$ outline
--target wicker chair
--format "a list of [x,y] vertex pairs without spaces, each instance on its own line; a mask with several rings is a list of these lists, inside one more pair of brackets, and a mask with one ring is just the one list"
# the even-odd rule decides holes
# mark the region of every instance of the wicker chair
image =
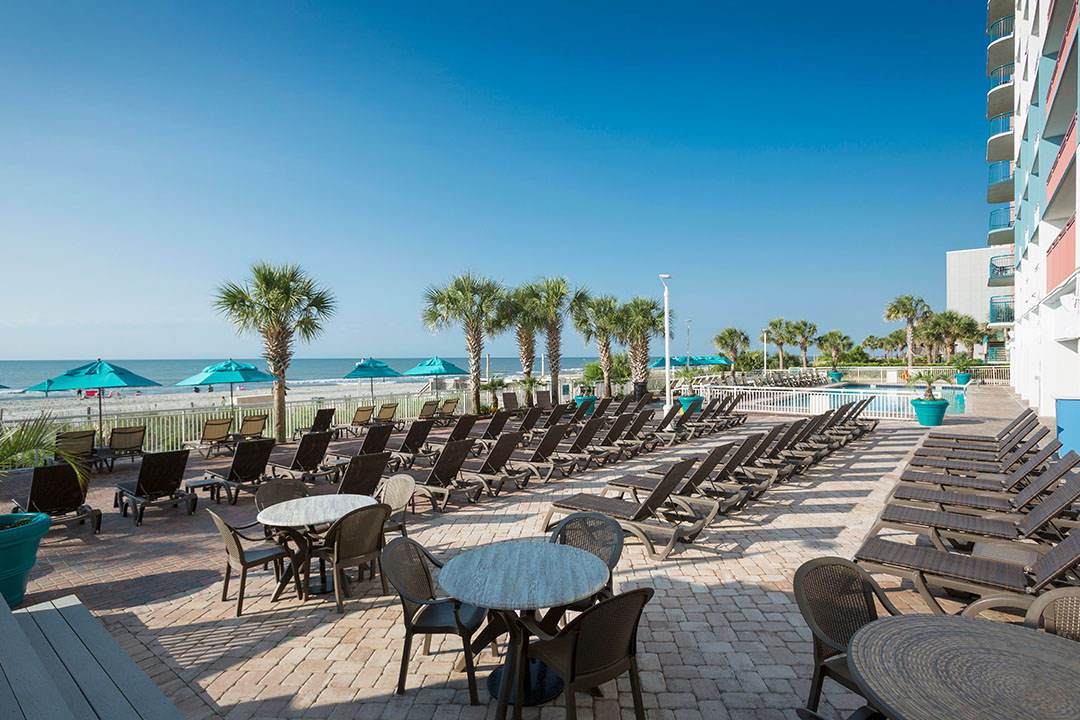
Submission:
[[470,639],[483,626],[486,610],[462,603],[452,598],[436,598],[429,565],[442,568],[442,564],[418,543],[408,538],[397,538],[386,545],[382,552],[381,566],[385,577],[394,587],[402,601],[405,635],[397,690],[397,694],[404,694],[413,636],[417,634],[425,635],[425,652],[429,652],[431,634],[456,634],[462,639],[471,705],[480,705]]
[[1064,587],[1052,590],[1040,596],[1029,608],[1024,621],[1025,626],[1035,629],[1042,627],[1048,632],[1080,642],[1080,588],[1072,587]]
[[416,485],[414,478],[408,475],[400,474],[388,478],[378,492],[378,500],[391,507],[391,513],[384,527],[384,532],[400,532],[403,537],[407,537],[406,521],[408,509],[412,506]]
[[[875,711],[871,708],[867,706],[863,706],[847,717],[847,720],[886,720],[885,716]],[[796,708],[797,717],[801,720],[825,720],[825,718],[817,713],[803,708]]]
[[[265,565],[272,562],[275,566],[276,574],[280,574],[283,561],[287,559],[291,564],[295,564],[295,554],[285,545],[263,539],[250,538],[243,535],[224,521],[214,512],[208,510],[224,541],[227,557],[222,593],[222,602],[226,601],[231,573],[234,569],[240,571],[240,585],[237,599],[236,616],[240,618],[242,611],[247,572],[249,568]],[[293,579],[298,598],[302,599],[303,595],[298,576],[294,572]],[[257,546],[245,548],[241,540],[261,541]]]
[[[344,568],[351,565],[358,568],[358,579],[363,579],[363,565],[367,565],[372,579],[380,560],[383,543],[383,527],[392,510],[387,504],[376,504],[351,511],[332,524],[325,534],[323,543],[314,549],[308,560],[310,566],[311,556],[330,561],[332,565],[336,606],[339,613],[344,613],[343,597],[350,591]],[[305,595],[310,595],[310,570],[305,575]],[[385,574],[381,573],[383,594],[389,593]]]
[[[556,526],[549,539],[549,543],[569,545],[590,552],[604,562],[612,573],[620,560],[623,547],[624,532],[619,523],[599,513],[576,513],[566,517]],[[592,606],[599,596],[613,591],[613,580],[610,574],[606,587],[599,595],[559,608],[554,608],[543,618],[543,624],[547,627],[552,627],[551,623],[553,619],[561,619],[566,611],[582,612]]]
[[877,619],[878,613],[874,600],[875,596],[888,613],[895,616],[900,614],[878,585],[867,572],[849,560],[836,557],[822,557],[805,562],[796,572],[793,585],[797,604],[813,635],[814,655],[814,672],[807,707],[816,712],[819,702],[824,678],[828,676],[852,691],[861,694],[861,689],[852,676],[848,665],[846,652],[851,637],[863,626]]
[[[641,588],[606,599],[589,608],[554,635],[548,633],[531,618],[519,618],[518,622],[538,640],[528,645],[525,652],[516,659],[515,677],[523,677],[527,658],[535,658],[542,661],[563,680],[565,685],[566,717],[570,720],[576,719],[576,692],[591,690],[628,672],[633,697],[635,716],[638,720],[644,720],[646,716],[641,690],[636,657],[637,631],[642,611],[653,595],[652,588]],[[525,684],[519,681],[516,685],[515,717],[519,717]]]
[[286,501],[309,496],[310,491],[306,484],[299,480],[286,478],[267,481],[260,484],[255,493],[255,503],[257,510],[261,511],[266,508]]

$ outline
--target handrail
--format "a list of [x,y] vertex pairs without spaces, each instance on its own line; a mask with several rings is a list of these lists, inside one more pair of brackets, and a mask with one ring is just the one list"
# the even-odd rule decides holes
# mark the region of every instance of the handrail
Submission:
[[1075,211],[1059,232],[1058,234],[1050,245],[1047,250],[1047,255],[1050,254],[1073,226],[1076,218],[1076,214]]
[[1011,180],[1013,176],[1013,160],[1004,160],[989,164],[989,184],[994,184]]
[[990,279],[1012,277],[1014,274],[1014,269],[1015,258],[1013,254],[996,256],[990,258]]
[[988,33],[991,43],[1014,33],[1014,15],[1010,15],[999,19],[990,26]]
[[994,116],[989,120],[989,136],[992,137],[999,134],[1010,132],[1012,129],[1012,122],[1014,115],[1014,111],[1007,111]]
[[990,304],[989,323],[1009,323],[1014,322],[1014,296],[1010,295],[1008,296],[998,296],[990,298]]
[[[1012,207],[1005,207],[1003,208],[997,208],[990,211],[989,231],[1001,229],[1009,228],[1013,227],[1015,221]],[[1004,221],[999,219],[1003,217]]]
[[1077,0],[1073,0],[1071,12],[1058,51],[1053,71],[1049,81],[1046,102],[1049,104],[1050,99],[1056,88],[1056,82],[1059,74],[1067,58],[1064,55],[1066,47],[1071,38],[1074,27],[1077,17]]
[[1001,65],[991,70],[989,77],[991,90],[1001,85],[1011,82],[1014,68],[1014,63],[1010,62]]

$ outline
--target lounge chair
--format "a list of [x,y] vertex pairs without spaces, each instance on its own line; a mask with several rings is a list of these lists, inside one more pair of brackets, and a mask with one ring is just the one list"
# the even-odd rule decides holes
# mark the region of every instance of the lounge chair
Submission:
[[349,463],[343,473],[337,488],[338,494],[352,494],[374,496],[378,487],[391,456],[390,451],[381,453],[358,455],[350,459]]
[[519,489],[527,485],[531,473],[527,468],[509,469],[507,463],[515,449],[521,442],[523,437],[522,433],[505,433],[500,436],[484,459],[468,459],[462,465],[460,474],[463,479],[479,481],[490,496],[496,497],[507,480],[513,481]]
[[628,413],[617,416],[602,438],[593,443],[586,446],[586,451],[598,465],[603,465],[609,462],[617,462],[623,453],[625,449],[617,443],[623,436],[633,419],[633,415]]
[[566,477],[569,471],[573,469],[574,461],[560,461],[552,457],[557,447],[571,427],[567,424],[550,427],[543,435],[536,448],[530,452],[525,449],[516,450],[511,457],[510,463],[512,468],[528,468],[539,481],[548,482],[551,478],[555,470],[559,470],[561,476]]
[[[554,501],[542,522],[542,528],[545,532],[553,527],[552,518],[554,514],[569,514],[579,512],[595,512],[617,521],[625,531],[640,539],[643,543],[647,557],[653,560],[663,560],[670,554],[679,540],[689,541],[698,534],[705,524],[701,518],[675,513],[664,512],[664,504],[698,458],[691,457],[673,464],[655,488],[639,503],[629,502],[612,497],[581,493]],[[652,537],[659,537],[661,541],[659,548]]]
[[329,408],[322,408],[317,410],[311,426],[306,428],[298,428],[293,431],[292,438],[294,441],[303,435],[311,433],[333,432],[332,427],[336,408],[331,407]]
[[505,428],[507,423],[511,416],[511,412],[505,410],[501,410],[493,413],[485,426],[480,438],[478,438],[474,446],[474,454],[484,450],[490,450],[498,438]]
[[564,416],[569,409],[569,405],[560,404],[550,409],[544,418],[544,423],[527,432],[525,438],[527,443],[532,443],[536,437],[546,433],[547,430],[560,424],[569,424],[568,420],[564,421]]
[[[641,436],[653,441],[652,450],[663,441],[662,437],[658,436],[658,433],[668,432],[671,425],[677,418],[681,407],[678,403],[674,403],[657,423],[651,427],[647,425],[642,429]],[[651,451],[650,447],[645,449]]]
[[[1000,445],[990,446],[981,446],[977,443],[955,443],[948,447],[942,447],[934,445],[924,445],[916,448],[914,455],[918,457],[937,457],[964,460],[995,462],[1001,462],[1007,456],[1015,451],[1025,439],[1036,427],[1037,423],[1022,425],[1008,435]],[[1041,427],[1036,433],[1040,439],[1046,436],[1049,432],[1049,428]]]
[[534,393],[534,407],[540,408],[542,412],[546,413],[553,409],[551,397],[551,392],[548,390],[536,390]]
[[240,491],[255,493],[259,485],[266,480],[266,472],[269,459],[275,445],[274,438],[260,438],[262,439],[247,440],[237,443],[230,467],[224,474],[207,470],[205,478],[217,480],[225,490],[229,503],[235,505],[238,499]]
[[584,470],[588,468],[591,461],[599,459],[595,454],[588,452],[588,448],[603,422],[601,417],[593,417],[586,422],[571,442],[564,448],[558,446],[549,459],[557,464],[562,463],[565,468],[563,472],[565,477],[576,469]]
[[288,477],[297,478],[307,482],[312,482],[319,477],[334,478],[339,471],[338,466],[323,466],[328,446],[333,434],[330,430],[304,434],[301,440],[288,464],[268,463],[273,477]]
[[395,420],[395,416],[398,408],[399,403],[385,403],[381,405],[377,415],[372,421],[373,424],[389,424],[393,426],[397,429],[401,429],[404,425],[404,420]]
[[624,455],[628,458],[632,457],[640,453],[649,451],[655,448],[657,441],[652,440],[644,429],[653,414],[653,410],[647,409],[637,412],[621,438],[616,441],[616,445],[621,448]]
[[[932,613],[945,614],[945,610],[931,592],[931,587],[939,587],[972,595],[978,598],[1008,595],[1018,602],[1029,602],[1042,592],[1065,580],[1065,576],[1080,562],[1080,532],[1072,532],[1061,542],[1027,566],[1008,560],[962,554],[925,546],[905,544],[877,538],[868,539],[855,554],[856,561],[865,569],[911,580]],[[1076,585],[1074,576],[1069,579],[1069,584]]]
[[183,446],[203,452],[204,457],[209,458],[212,451],[232,450],[234,444],[229,433],[232,425],[232,418],[213,418],[205,421],[201,436],[198,441],[186,441]]
[[1030,412],[1018,416],[1022,419],[1019,423],[1009,425],[1012,428],[999,439],[996,437],[992,440],[969,441],[953,439],[947,439],[931,435],[924,439],[922,447],[926,448],[933,447],[945,449],[961,449],[985,451],[997,451],[1016,437],[1023,437],[1030,433],[1038,424],[1038,418],[1034,413]]
[[449,426],[454,418],[454,413],[459,403],[459,398],[450,398],[443,401],[442,406],[435,412],[436,423],[441,426]]
[[590,413],[589,413],[591,417],[604,417],[608,409],[614,400],[609,397],[604,397],[596,400]]
[[1049,431],[1047,427],[1043,427],[1008,455],[1000,460],[968,460],[932,457],[926,457],[915,455],[910,462],[909,467],[923,467],[941,469],[951,473],[976,475],[982,473],[1008,473],[1017,465],[1021,464],[1033,452],[1037,452],[1039,442]]
[[[96,435],[96,430],[65,431],[56,435],[55,444],[57,450],[66,453],[68,457],[81,463],[88,468],[98,465],[99,459],[95,451]],[[58,455],[53,460],[58,463],[63,462],[64,458]]]
[[585,423],[585,417],[588,413],[588,404],[583,403],[579,405],[569,405],[567,406],[573,410],[571,417],[566,421],[573,425],[579,425]]
[[397,445],[387,447],[393,454],[390,464],[390,470],[395,471],[403,468],[408,469],[412,466],[418,453],[423,452],[425,442],[434,426],[434,419],[415,420],[405,435]]
[[113,471],[115,460],[126,457],[134,462],[137,457],[141,457],[143,453],[142,449],[145,436],[145,426],[129,426],[131,427],[115,428],[110,432],[109,446],[95,448],[95,454],[100,465],[108,467],[109,471]]
[[[305,577],[305,594],[309,593],[311,559],[317,558],[321,561],[329,561],[332,565],[336,606],[339,615],[344,613],[343,597],[350,593],[345,567],[356,567],[360,569],[362,580],[362,570],[365,565],[369,568],[369,577],[373,578],[380,561],[383,544],[383,528],[391,513],[391,507],[380,503],[353,510],[334,522],[327,530],[320,544],[307,559]],[[387,581],[384,573],[380,573],[383,595],[388,593]]]
[[1018,425],[1036,414],[1030,409],[1026,409],[1018,415],[995,435],[975,434],[966,434],[942,432],[930,432],[927,439],[942,440],[946,440],[958,442],[976,442],[999,443]]
[[[236,616],[241,617],[242,611],[247,572],[249,568],[263,566],[273,562],[279,569],[287,559],[292,567],[296,564],[296,555],[286,546],[264,538],[250,538],[243,535],[213,512],[208,510],[224,542],[227,558],[221,599],[224,603],[227,599],[230,578],[233,570],[240,571],[240,585],[237,599]],[[304,596],[297,574],[291,572],[298,598],[302,600]],[[272,598],[276,600],[284,587],[280,583]],[[245,548],[243,540],[259,542],[254,546]]]
[[978,491],[1005,491],[1014,492],[1045,469],[1047,463],[1062,446],[1059,441],[1053,440],[1019,466],[1007,474],[997,473],[985,473],[972,476],[966,475],[954,475],[926,470],[905,469],[901,475],[901,481],[907,483],[928,484],[943,488],[953,487]]
[[[357,456],[361,455],[378,454],[386,451],[388,442],[393,432],[393,426],[388,424],[383,425],[373,425],[364,436],[359,449],[355,452]],[[351,460],[353,456],[339,453],[328,453],[328,455],[342,461],[347,461]]]
[[435,419],[439,406],[439,402],[436,400],[429,400],[424,402],[419,411],[416,420],[424,420]]
[[508,424],[505,429],[512,431],[518,431],[525,434],[527,439],[529,434],[536,426],[542,416],[542,411],[537,408],[527,408],[521,416],[521,420],[515,425]]
[[333,429],[339,438],[345,435],[350,435],[355,438],[359,437],[362,431],[371,427],[371,423],[375,410],[373,405],[359,406],[355,411],[351,423],[335,425]]
[[466,439],[471,432],[479,416],[472,414],[464,414],[458,417],[456,422],[445,440],[425,442],[423,449],[415,453],[414,460],[422,458],[433,463],[447,443]]
[[233,444],[246,440],[262,438],[268,418],[267,414],[245,415],[241,420],[241,425],[239,431],[235,433],[231,433],[230,437]]
[[136,527],[141,525],[146,507],[170,505],[176,507],[183,502],[186,506],[188,515],[194,515],[197,503],[196,493],[180,489],[190,449],[177,450],[144,454],[137,480],[133,483],[117,483],[113,507],[119,507],[124,518],[130,508]]
[[483,483],[474,480],[470,481],[459,477],[460,471],[474,441],[469,439],[448,443],[430,470],[413,469],[400,471],[394,473],[408,475],[416,481],[416,492],[428,498],[436,510],[443,512],[450,499],[455,495],[460,495],[470,502],[476,502],[484,491]]
[[525,409],[521,406],[515,393],[511,391],[506,391],[502,393],[502,409],[514,415],[519,415],[523,413]]
[[13,513],[36,512],[49,514],[51,524],[67,523],[76,521],[82,524],[89,520],[93,534],[100,534],[101,522],[101,511],[86,504],[86,497],[89,484],[88,479],[82,478],[73,466],[66,463],[60,463],[34,467],[27,499],[23,504],[13,500]]

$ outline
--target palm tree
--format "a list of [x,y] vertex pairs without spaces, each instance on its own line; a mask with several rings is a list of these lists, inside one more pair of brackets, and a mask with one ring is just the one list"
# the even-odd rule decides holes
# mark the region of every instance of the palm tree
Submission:
[[914,361],[914,339],[916,323],[925,320],[931,313],[930,307],[922,298],[911,295],[902,295],[897,297],[887,305],[884,312],[883,319],[888,322],[901,321],[906,321],[906,341],[908,369],[912,368]]
[[816,324],[806,320],[800,320],[789,323],[787,327],[790,341],[798,345],[801,351],[802,365],[805,369],[808,365],[807,352],[809,346],[813,344],[818,332]]
[[953,310],[945,310],[934,314],[931,322],[936,324],[937,330],[940,334],[944,348],[946,363],[950,362],[957,341],[963,331],[964,315]]
[[620,319],[620,330],[617,337],[628,346],[628,350],[632,381],[638,386],[647,384],[649,375],[649,344],[652,338],[663,335],[664,329],[664,306],[658,299],[636,296],[621,307],[619,315]]
[[783,371],[784,355],[784,345],[790,341],[789,336],[790,334],[789,323],[782,318],[776,318],[768,323],[767,330],[774,343],[778,348],[779,362],[779,369]]
[[988,333],[988,329],[973,317],[969,315],[962,315],[958,325],[958,340],[969,347],[969,356],[974,359],[976,346]]
[[822,350],[829,353],[831,357],[832,370],[836,371],[839,363],[839,355],[852,349],[853,343],[850,337],[837,330],[831,330],[816,339],[815,344]]
[[287,371],[293,357],[295,341],[312,342],[323,332],[324,324],[336,312],[336,300],[329,290],[321,286],[297,264],[273,265],[269,263],[258,263],[252,266],[250,279],[241,284],[225,283],[216,290],[214,306],[236,327],[238,334],[257,333],[263,337],[264,355],[270,373],[276,377],[273,389],[275,415],[274,420],[274,438],[280,443],[286,440],[285,384]]
[[887,337],[888,344],[893,350],[899,354],[907,345],[907,334],[905,329],[897,329],[890,333]]
[[480,408],[481,364],[485,336],[497,334],[505,329],[505,317],[499,310],[506,290],[498,281],[468,272],[453,278],[444,286],[429,286],[425,292],[425,304],[422,314],[423,323],[433,332],[459,324],[465,336],[467,352],[469,359],[470,389],[475,413]]
[[[529,283],[510,290],[504,296],[499,306],[499,325],[514,328],[522,370],[523,378],[531,378],[535,361],[536,335],[540,327],[540,316],[539,309],[540,295],[536,283]],[[526,381],[521,384],[525,392],[525,403],[527,407],[533,407],[533,382]]]
[[620,325],[620,309],[617,299],[611,295],[598,295],[590,298],[576,307],[573,317],[575,327],[587,343],[595,339],[597,348],[600,367],[603,374],[603,384],[602,397],[612,397],[611,377],[613,364],[611,346],[617,335]]
[[588,300],[588,291],[583,287],[573,290],[565,277],[549,277],[541,280],[536,284],[539,297],[538,306],[538,318],[540,322],[540,328],[544,331],[551,383],[552,403],[559,403],[559,375],[561,355],[561,335],[565,317],[569,314],[580,312],[580,306]]
[[56,443],[57,427],[52,417],[44,413],[35,418],[22,421],[16,424],[0,424],[0,478],[4,477],[12,468],[30,467],[41,463],[43,459],[56,457],[73,468],[80,483],[85,486],[90,477],[89,468],[77,458],[67,451],[57,447]]
[[934,322],[932,317],[918,325],[916,332],[916,337],[926,350],[928,363],[932,363],[936,362],[938,346],[944,343],[944,338],[942,326],[941,322]]
[[881,339],[874,335],[869,335],[859,344],[864,350],[868,350],[871,358],[874,358],[874,351],[880,347],[881,343]]
[[747,350],[750,344],[750,340],[747,334],[739,328],[729,327],[724,329],[713,338],[713,344],[733,362],[731,366],[733,374],[739,357],[741,353]]

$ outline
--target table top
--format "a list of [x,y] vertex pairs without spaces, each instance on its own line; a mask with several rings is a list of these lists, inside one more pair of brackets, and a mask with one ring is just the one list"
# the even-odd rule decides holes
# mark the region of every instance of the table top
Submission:
[[376,504],[375,498],[366,495],[344,494],[330,494],[326,495],[316,495],[285,501],[266,508],[257,514],[257,521],[265,525],[276,527],[289,527],[298,528],[332,523],[356,509]]
[[610,574],[606,564],[593,554],[575,547],[539,541],[507,541],[477,548],[452,558],[439,573],[438,583],[453,597],[462,602],[493,610],[530,610],[561,606],[592,596],[606,585]]
[[895,720],[982,720],[989,718],[1057,719],[1076,716],[1080,703],[1080,648],[1075,641],[1018,626],[976,618],[934,615],[910,615],[880,619],[865,626],[852,637],[848,658],[853,675],[872,701]]

